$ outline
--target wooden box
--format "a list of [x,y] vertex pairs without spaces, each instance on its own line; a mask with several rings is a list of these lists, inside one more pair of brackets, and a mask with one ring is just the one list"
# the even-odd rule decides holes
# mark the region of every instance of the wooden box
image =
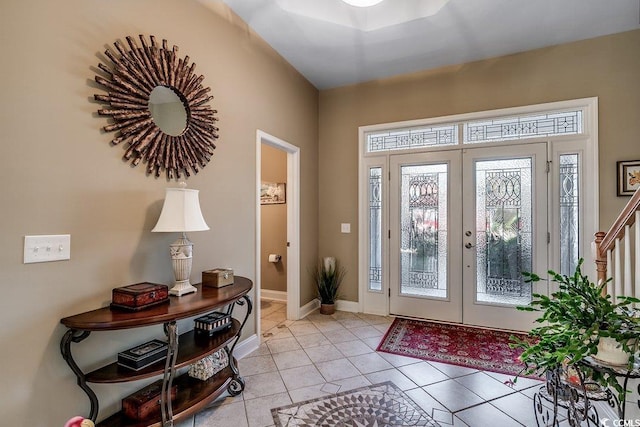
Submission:
[[[122,407],[126,416],[135,420],[143,420],[158,414],[161,410],[161,396],[162,380],[159,380],[136,392],[126,397],[122,401]],[[173,385],[170,391],[170,399],[174,400],[177,393],[177,386]]]
[[196,336],[200,335],[211,336],[219,331],[230,327],[232,323],[230,314],[218,312],[214,312],[204,316],[194,319],[195,324],[194,328]]
[[168,346],[166,342],[156,339],[137,346],[122,352],[118,353],[117,360],[118,365],[137,371],[153,364],[161,360],[166,359],[168,352]]
[[202,285],[209,287],[215,287],[217,288],[233,284],[234,282],[233,269],[217,268],[212,270],[202,271]]
[[111,308],[122,309],[129,311],[136,311],[148,308],[160,304],[168,303],[169,299],[168,286],[166,285],[144,282],[112,289],[112,299]]

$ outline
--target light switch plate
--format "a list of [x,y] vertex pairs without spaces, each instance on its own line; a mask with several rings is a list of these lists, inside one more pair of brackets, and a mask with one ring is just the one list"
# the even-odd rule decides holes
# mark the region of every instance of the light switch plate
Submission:
[[40,235],[36,236],[25,236],[24,243],[24,263],[33,263],[57,261],[70,259],[70,235]]
[[341,226],[341,233],[350,233],[350,223],[342,223]]

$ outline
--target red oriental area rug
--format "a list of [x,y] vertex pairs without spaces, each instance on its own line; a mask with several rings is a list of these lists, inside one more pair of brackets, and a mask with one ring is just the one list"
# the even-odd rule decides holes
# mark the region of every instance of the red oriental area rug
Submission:
[[376,350],[389,353],[417,358],[429,361],[434,361],[517,376],[524,366],[519,359],[522,350],[509,348],[510,335],[516,335],[523,338],[527,335],[516,333],[457,325],[396,318]]

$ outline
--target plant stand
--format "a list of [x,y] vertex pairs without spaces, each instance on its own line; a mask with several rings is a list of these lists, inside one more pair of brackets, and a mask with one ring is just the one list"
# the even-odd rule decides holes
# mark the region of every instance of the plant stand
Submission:
[[[561,419],[560,412],[561,408],[565,410],[569,425],[576,426],[583,425],[597,427],[602,426],[598,412],[594,405],[595,401],[603,401],[616,410],[619,419],[625,420],[626,406],[626,401],[620,402],[610,389],[601,386],[584,377],[581,369],[577,369],[578,381],[568,381],[563,373],[559,370],[551,371],[545,384],[534,395],[534,410],[538,427],[558,427]],[[597,361],[590,356],[579,362],[580,366],[619,377],[623,380],[623,386],[626,391],[629,379],[640,378],[640,361],[636,361],[631,369],[626,366],[607,365]],[[640,385],[637,390],[640,392]]]

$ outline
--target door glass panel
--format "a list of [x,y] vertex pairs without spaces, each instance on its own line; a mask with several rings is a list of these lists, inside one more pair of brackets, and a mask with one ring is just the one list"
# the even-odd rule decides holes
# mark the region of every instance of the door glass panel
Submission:
[[400,295],[406,295],[439,298],[447,298],[447,190],[448,168],[447,164],[431,164],[433,165],[401,166],[401,210],[400,263],[401,271]]
[[368,290],[381,291],[382,287],[381,279],[382,275],[382,167],[372,167],[369,171],[369,187],[368,191],[369,203],[369,280]]
[[479,161],[475,162],[476,184],[476,228],[477,276],[476,301],[481,302],[514,305],[527,305],[531,300],[531,285],[523,282],[522,271],[532,271],[532,158],[516,159]]
[[578,154],[565,154],[560,156],[560,188],[559,188],[560,200],[560,273],[564,275],[571,275],[577,265],[579,257],[579,200],[578,163],[579,159]]

